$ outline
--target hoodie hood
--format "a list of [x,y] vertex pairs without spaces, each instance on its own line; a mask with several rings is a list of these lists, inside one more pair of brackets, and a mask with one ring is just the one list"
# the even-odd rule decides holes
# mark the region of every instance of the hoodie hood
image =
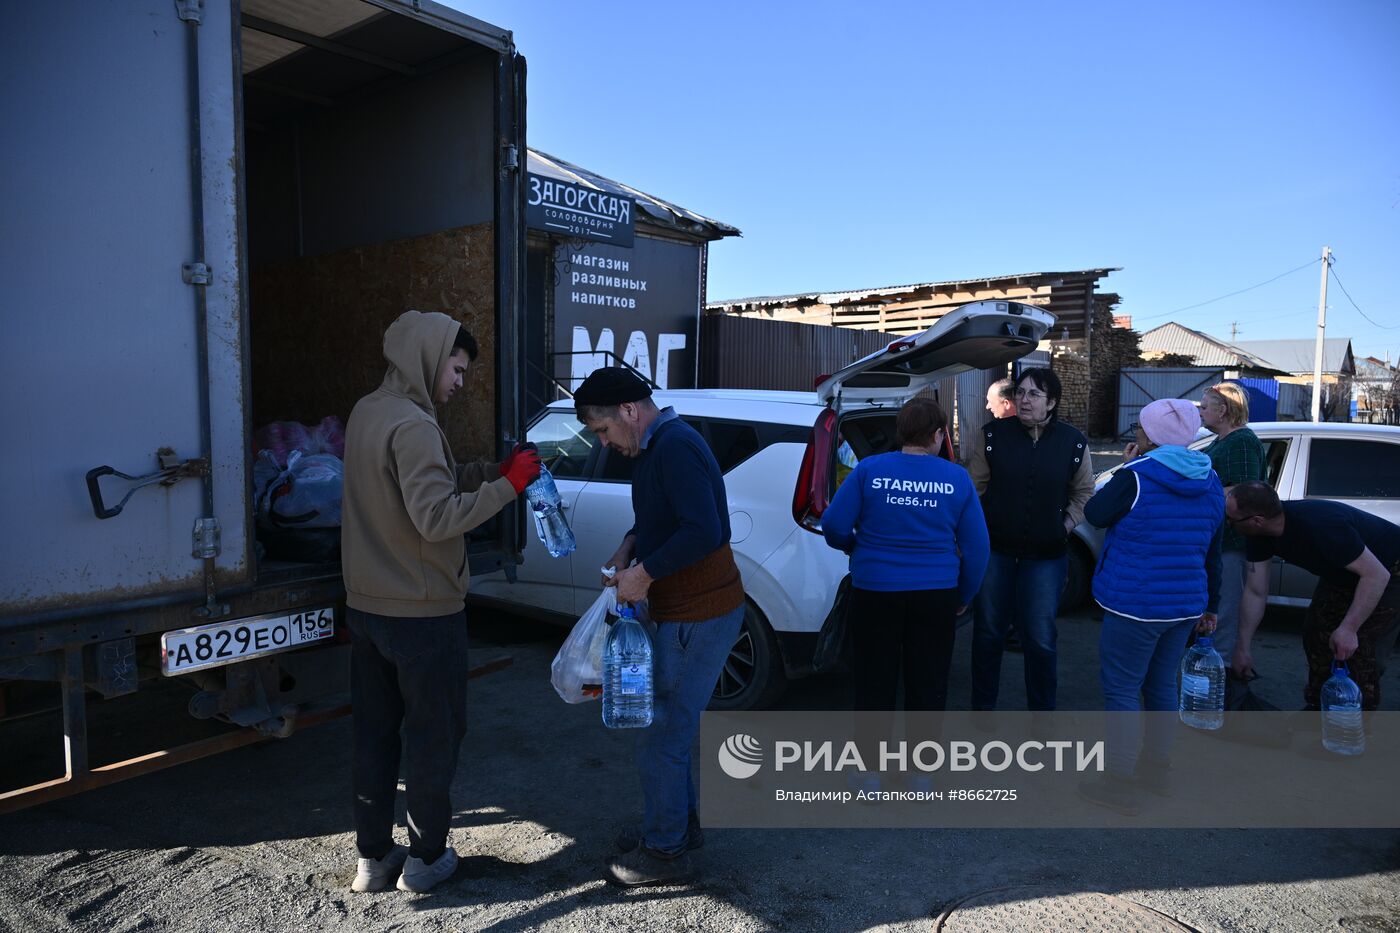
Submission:
[[1200,481],[1209,477],[1213,471],[1209,457],[1202,452],[1190,450],[1184,447],[1175,445],[1165,445],[1154,449],[1145,454],[1146,458],[1172,471],[1189,480]]
[[430,415],[435,413],[433,394],[438,378],[447,364],[460,324],[449,315],[439,312],[422,312],[411,310],[399,316],[384,333],[383,353],[390,366],[381,387],[390,392],[408,398]]

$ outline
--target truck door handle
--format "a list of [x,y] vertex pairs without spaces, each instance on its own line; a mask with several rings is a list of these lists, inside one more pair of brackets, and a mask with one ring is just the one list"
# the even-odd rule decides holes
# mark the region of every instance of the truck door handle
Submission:
[[[209,461],[198,459],[179,462],[172,448],[164,447],[158,450],[156,455],[162,469],[156,472],[142,476],[133,476],[119,471],[106,464],[86,472],[86,483],[95,516],[100,520],[109,519],[119,514],[134,493],[142,487],[158,483],[169,487],[183,478],[209,475]],[[119,503],[110,509],[105,506],[99,482],[102,476],[114,476],[133,483]]]

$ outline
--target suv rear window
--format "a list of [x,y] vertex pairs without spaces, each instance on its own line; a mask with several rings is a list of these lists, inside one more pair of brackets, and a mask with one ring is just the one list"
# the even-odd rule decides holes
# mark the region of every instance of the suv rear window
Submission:
[[1306,496],[1311,497],[1336,498],[1400,498],[1400,444],[1366,440],[1314,439],[1310,446]]

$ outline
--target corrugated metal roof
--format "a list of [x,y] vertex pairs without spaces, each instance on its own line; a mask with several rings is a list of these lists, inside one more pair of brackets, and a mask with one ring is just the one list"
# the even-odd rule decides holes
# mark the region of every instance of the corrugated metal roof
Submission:
[[693,236],[700,236],[710,240],[717,240],[727,236],[741,236],[741,230],[728,224],[709,218],[531,147],[528,154],[528,171],[532,174],[556,178],[614,194],[633,198],[638,206],[653,222]]
[[[1276,364],[1282,370],[1291,373],[1310,373],[1314,370],[1316,342],[1313,338],[1286,340],[1252,341],[1240,342],[1239,346]],[[1324,338],[1323,371],[1330,373],[1354,372],[1354,361],[1349,368],[1351,344],[1350,337]]]
[[1143,334],[1139,346],[1141,351],[1177,354],[1194,358],[1195,365],[1241,369],[1250,369],[1285,373],[1290,371],[1277,365],[1262,355],[1249,352],[1237,344],[1233,345],[1204,333],[1183,326],[1174,322],[1168,322]]
[[938,290],[981,283],[991,284],[1036,280],[1043,284],[1048,280],[1059,278],[1076,279],[1101,278],[1112,272],[1121,271],[1121,266],[1061,272],[1040,272],[984,277],[938,282],[930,282],[823,293],[815,292],[776,296],[759,296],[709,301],[705,307],[722,309],[740,305],[757,304],[805,303],[834,304],[866,301],[870,299],[924,290]]

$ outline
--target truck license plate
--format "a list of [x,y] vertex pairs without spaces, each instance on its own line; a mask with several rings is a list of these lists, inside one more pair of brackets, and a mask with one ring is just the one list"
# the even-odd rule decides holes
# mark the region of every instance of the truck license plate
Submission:
[[330,608],[315,608],[284,615],[268,615],[167,632],[162,635],[162,674],[169,676],[294,649],[334,637],[334,610]]

